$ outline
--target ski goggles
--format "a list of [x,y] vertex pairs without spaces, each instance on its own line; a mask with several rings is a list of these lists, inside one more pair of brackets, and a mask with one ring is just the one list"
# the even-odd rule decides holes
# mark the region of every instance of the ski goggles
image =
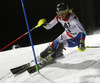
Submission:
[[68,6],[66,10],[61,10],[56,12],[58,16],[65,15],[63,14],[68,14],[69,10]]
[[57,13],[58,16],[65,15],[67,13],[65,12],[67,11],[63,10],[58,12]]

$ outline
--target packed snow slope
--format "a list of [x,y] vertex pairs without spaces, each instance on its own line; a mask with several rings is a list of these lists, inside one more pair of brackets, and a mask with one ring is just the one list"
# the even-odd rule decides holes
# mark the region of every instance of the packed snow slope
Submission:
[[[77,49],[77,47],[73,48],[65,48],[67,49],[63,51],[64,55],[64,57],[62,57],[56,60],[56,63],[52,64],[49,65],[40,70],[40,73],[37,73],[37,72],[30,75],[27,71],[17,76],[14,76],[10,71],[10,69],[21,65],[25,64],[34,59],[31,46],[28,47],[15,49],[7,51],[1,52],[0,53],[0,83],[100,83],[100,48],[89,48],[87,49],[83,52],[79,52]],[[100,46],[100,34],[95,34],[97,35],[91,35],[86,37],[86,46]],[[37,45],[35,46],[35,50],[36,56],[39,56],[39,53],[45,49],[49,44],[50,43],[45,43],[47,44],[43,44]]]

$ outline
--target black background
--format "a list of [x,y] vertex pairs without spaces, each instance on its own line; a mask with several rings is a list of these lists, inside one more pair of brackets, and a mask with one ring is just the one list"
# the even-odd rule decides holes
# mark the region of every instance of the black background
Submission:
[[[43,18],[47,19],[47,22],[51,21],[56,15],[56,6],[57,4],[63,2],[68,4],[69,8],[73,8],[73,10],[78,17],[85,29],[88,35],[93,33],[93,31],[99,30],[100,22],[100,11],[99,0],[24,0],[24,3],[26,11],[28,21],[30,29],[37,25],[37,23],[39,20],[39,19]],[[2,48],[20,36],[26,32],[27,32],[27,28],[26,25],[22,8],[21,1],[22,0],[3,0],[1,1],[0,2],[0,36],[0,49]],[[50,30],[47,30],[42,27],[36,29],[31,32],[32,37],[34,45],[42,43],[49,42],[53,41],[56,37],[60,35],[64,30],[61,25],[61,24],[58,23],[55,27]],[[26,46],[30,46],[30,43],[28,35],[26,35],[16,42],[13,45],[15,44],[19,44],[22,47]],[[11,49],[12,45],[11,46],[10,46],[4,50],[6,50]]]

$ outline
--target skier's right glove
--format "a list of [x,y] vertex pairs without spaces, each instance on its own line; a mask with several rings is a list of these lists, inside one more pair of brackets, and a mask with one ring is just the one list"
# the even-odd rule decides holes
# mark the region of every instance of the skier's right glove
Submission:
[[41,24],[44,28],[47,24],[46,19],[40,19],[37,25],[37,28],[41,26]]

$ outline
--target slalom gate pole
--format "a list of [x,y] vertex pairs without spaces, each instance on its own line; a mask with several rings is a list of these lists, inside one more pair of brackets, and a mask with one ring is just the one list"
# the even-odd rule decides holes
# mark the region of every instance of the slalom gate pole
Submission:
[[29,34],[30,42],[32,47],[34,58],[36,66],[36,69],[38,73],[39,71],[39,70],[36,58],[34,48],[31,35],[29,27],[27,18],[24,5],[23,0],[21,0],[23,11],[26,23],[28,32]]

